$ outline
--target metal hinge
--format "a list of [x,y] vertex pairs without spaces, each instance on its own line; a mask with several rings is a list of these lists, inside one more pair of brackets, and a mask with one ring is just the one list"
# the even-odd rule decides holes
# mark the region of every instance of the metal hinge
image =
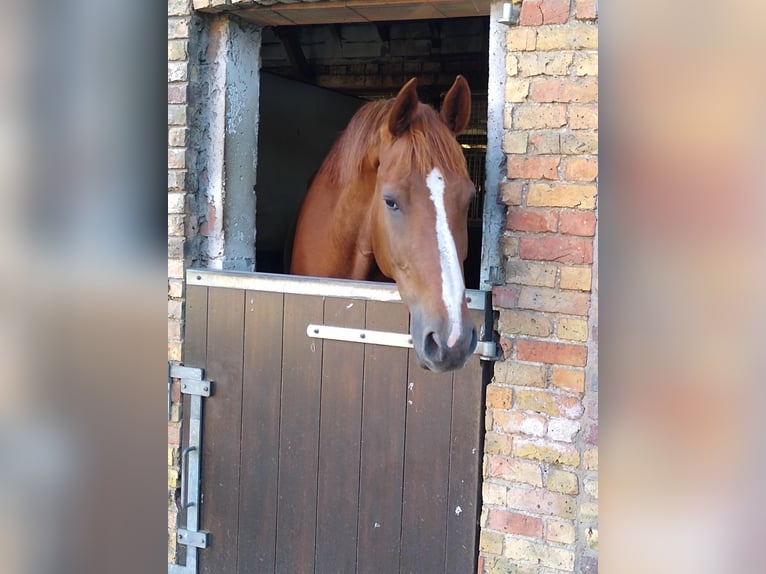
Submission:
[[188,445],[183,451],[181,457],[181,482],[180,505],[186,513],[186,528],[178,528],[177,541],[187,547],[185,565],[168,564],[168,574],[196,574],[198,569],[198,549],[208,547],[209,532],[199,530],[200,478],[202,436],[202,398],[212,395],[213,381],[205,380],[203,369],[171,364],[169,368],[169,378],[180,378],[181,393],[190,396],[189,414]]
[[[410,334],[341,327],[325,325],[309,324],[306,330],[308,337],[341,341],[407,348],[413,348],[412,338]],[[495,341],[479,341],[473,353],[480,355],[480,360],[498,361]]]

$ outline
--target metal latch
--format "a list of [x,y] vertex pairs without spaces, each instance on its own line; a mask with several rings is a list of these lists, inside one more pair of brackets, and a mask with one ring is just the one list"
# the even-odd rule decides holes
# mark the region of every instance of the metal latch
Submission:
[[[413,347],[412,338],[410,334],[351,328],[325,325],[309,324],[306,331],[309,337],[340,341],[409,348]],[[479,354],[481,360],[497,361],[497,344],[493,341],[479,341],[473,354]]]
[[199,530],[200,477],[202,434],[202,398],[212,395],[213,381],[205,380],[203,369],[171,364],[169,370],[169,377],[180,379],[182,394],[190,395],[189,429],[188,446],[182,451],[181,462],[181,507],[186,513],[186,528],[179,528],[177,534],[178,543],[187,546],[185,565],[168,564],[168,574],[196,574],[198,569],[198,549],[208,547],[209,532]]

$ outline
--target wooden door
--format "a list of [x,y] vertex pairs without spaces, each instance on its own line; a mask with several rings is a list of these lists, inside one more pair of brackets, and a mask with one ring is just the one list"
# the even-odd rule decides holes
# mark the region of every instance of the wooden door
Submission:
[[[187,329],[185,337],[185,363],[205,369],[206,377],[214,382],[214,395],[206,399],[203,420],[201,527],[211,533],[209,547],[200,551],[200,571],[213,574],[240,573],[457,573],[475,573],[477,556],[484,384],[489,376],[475,355],[460,372],[432,374],[417,367],[412,349],[309,338],[305,330],[309,323],[407,333],[409,317],[393,286],[254,274],[190,271],[187,278]],[[483,321],[483,311],[475,310],[477,326]]]

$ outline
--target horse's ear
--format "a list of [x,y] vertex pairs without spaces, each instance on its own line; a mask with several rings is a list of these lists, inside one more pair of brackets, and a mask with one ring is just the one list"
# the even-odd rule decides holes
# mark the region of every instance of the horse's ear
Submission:
[[401,88],[394,101],[388,120],[388,128],[392,135],[397,137],[407,131],[417,109],[418,103],[418,99],[416,87],[417,83],[417,78],[412,78]]
[[468,83],[462,75],[458,75],[455,80],[452,86],[446,95],[441,110],[441,118],[451,130],[451,131],[457,135],[465,129],[468,124],[470,118],[471,104],[471,92]]

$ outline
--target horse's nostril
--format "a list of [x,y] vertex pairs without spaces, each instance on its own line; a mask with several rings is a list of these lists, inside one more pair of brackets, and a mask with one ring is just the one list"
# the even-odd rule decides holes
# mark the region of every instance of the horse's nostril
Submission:
[[434,333],[430,331],[425,337],[424,341],[423,350],[426,357],[433,358],[438,356],[439,350],[439,346],[436,341]]

